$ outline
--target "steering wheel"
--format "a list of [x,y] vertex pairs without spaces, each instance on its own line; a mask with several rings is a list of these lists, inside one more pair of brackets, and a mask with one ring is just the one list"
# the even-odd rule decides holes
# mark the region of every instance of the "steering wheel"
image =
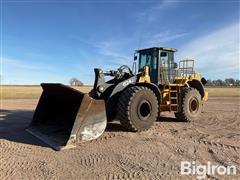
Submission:
[[126,65],[123,65],[121,66],[117,69],[118,73],[118,77],[116,78],[120,78],[123,77],[125,73],[124,74],[124,70],[127,70],[130,75],[134,75],[133,74],[130,68]]

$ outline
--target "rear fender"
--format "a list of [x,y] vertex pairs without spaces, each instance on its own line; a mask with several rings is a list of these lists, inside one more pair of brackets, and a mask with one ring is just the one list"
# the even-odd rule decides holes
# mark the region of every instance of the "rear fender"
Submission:
[[203,84],[199,81],[197,80],[191,80],[193,81],[188,81],[187,83],[189,86],[198,90],[202,98],[205,96],[205,92]]

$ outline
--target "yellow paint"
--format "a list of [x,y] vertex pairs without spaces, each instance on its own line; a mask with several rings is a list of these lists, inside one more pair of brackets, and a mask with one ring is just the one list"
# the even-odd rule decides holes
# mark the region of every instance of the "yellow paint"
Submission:
[[[175,79],[175,83],[161,84],[159,84],[159,86],[161,90],[162,97],[162,101],[160,105],[160,111],[178,111],[179,107],[179,94],[182,86],[183,87],[189,87],[188,82],[194,80],[196,80],[201,81],[201,77],[200,73],[195,73],[194,75],[184,76],[186,77],[180,76],[176,76]],[[149,66],[145,66],[141,75],[138,82],[143,83],[151,83],[149,72]],[[202,99],[203,101],[207,101],[208,99],[208,92],[205,91],[205,94],[203,98]],[[170,95],[173,94],[176,93],[175,96],[174,96]]]
[[161,86],[162,101],[160,105],[160,111],[178,111],[178,103],[179,99],[178,94],[179,96],[180,87],[182,87],[182,85],[180,84],[165,84]]
[[201,74],[196,72],[194,75],[193,79],[195,79],[199,81],[201,81]]
[[149,67],[147,66],[145,66],[143,71],[139,79],[139,82],[142,83],[151,83],[149,72]]
[[183,86],[188,86],[187,81],[188,83],[189,79],[188,77],[184,77],[178,76],[174,78],[176,79],[175,80],[176,84],[172,84],[172,85]]
[[203,101],[207,101],[208,99],[208,92],[206,90],[203,98]]

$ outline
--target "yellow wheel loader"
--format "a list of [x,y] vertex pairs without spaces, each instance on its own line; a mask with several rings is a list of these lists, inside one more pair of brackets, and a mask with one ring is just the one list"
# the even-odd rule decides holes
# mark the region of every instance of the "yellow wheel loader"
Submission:
[[[194,70],[194,60],[183,60],[179,62],[179,66],[174,61],[174,53],[177,49],[158,47],[153,47],[144,49],[137,50],[134,55],[134,60],[132,69],[125,65],[123,65],[116,70],[104,71],[101,69],[94,69],[95,73],[95,79],[94,86],[91,92],[86,94],[67,86],[60,84],[41,84],[43,91],[34,114],[32,121],[27,130],[30,133],[43,141],[55,149],[60,150],[66,148],[75,147],[77,143],[92,140],[98,138],[104,131],[108,122],[115,119],[120,121],[121,125],[132,131],[141,131],[149,129],[158,118],[161,119],[160,112],[167,111],[175,113],[176,118],[180,121],[193,121],[199,116],[202,110],[203,102],[208,99],[208,93],[203,89],[207,79],[201,77],[201,75]],[[105,82],[105,76],[112,76],[111,80]]]

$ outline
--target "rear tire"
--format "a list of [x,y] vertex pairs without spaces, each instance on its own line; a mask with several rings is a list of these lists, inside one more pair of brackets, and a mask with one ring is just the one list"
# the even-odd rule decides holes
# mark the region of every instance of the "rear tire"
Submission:
[[117,109],[118,110],[118,114],[117,116],[120,121],[121,125],[128,129],[132,131],[141,131],[149,129],[153,124],[156,120],[158,115],[159,107],[157,98],[154,92],[150,89],[146,87],[142,86],[133,86],[135,87],[130,87],[125,90],[120,96]]
[[184,121],[189,122],[196,120],[202,111],[202,103],[201,96],[198,90],[197,90],[193,88],[183,88],[181,92],[180,105],[180,111],[176,113],[175,112],[175,117],[180,120]]

